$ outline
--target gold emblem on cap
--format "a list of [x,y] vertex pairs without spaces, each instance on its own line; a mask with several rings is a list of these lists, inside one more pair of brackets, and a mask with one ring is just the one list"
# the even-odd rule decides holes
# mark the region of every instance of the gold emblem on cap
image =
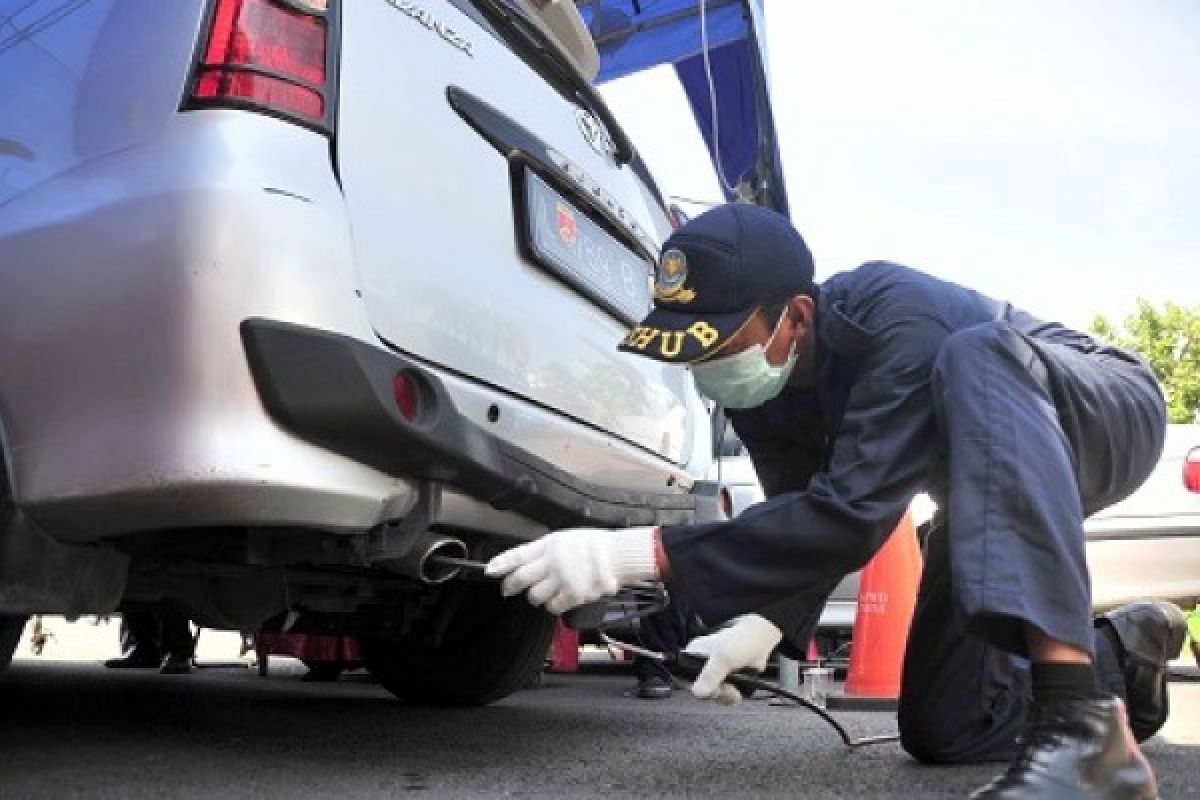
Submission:
[[686,304],[691,302],[695,297],[696,291],[684,288],[688,273],[686,256],[680,249],[672,248],[664,252],[656,268],[656,276],[654,296],[656,300],[663,302]]

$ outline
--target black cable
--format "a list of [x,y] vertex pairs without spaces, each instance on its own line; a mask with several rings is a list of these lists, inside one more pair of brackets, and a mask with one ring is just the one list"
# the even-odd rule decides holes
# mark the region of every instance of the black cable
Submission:
[[[724,681],[740,689],[745,688],[765,691],[773,695],[791,700],[814,713],[835,730],[845,746],[851,749],[899,741],[899,734],[853,738],[840,723],[823,708],[774,683],[741,671],[729,673]],[[672,671],[672,678],[678,682],[674,673],[682,673],[687,680],[694,680],[702,669],[707,659],[702,656],[681,652],[672,656],[645,649],[613,638],[601,627],[598,632],[605,643],[632,653],[659,661]]]
[[900,738],[898,734],[869,737],[852,738],[842,725],[824,709],[819,706],[772,682],[739,673],[737,680],[746,685],[794,701],[818,716],[835,729],[845,745],[852,749],[872,745],[899,741]]
[[[690,680],[695,680],[708,658],[684,652],[668,655],[624,642],[609,636],[606,629],[619,623],[630,622],[663,610],[670,601],[664,587],[647,584],[638,584],[621,590],[617,598],[634,607],[619,618],[596,627],[596,631],[603,642],[616,648],[660,662],[669,668],[682,673]],[[815,714],[833,728],[846,746],[851,749],[872,745],[899,741],[899,734],[880,736],[853,738],[840,723],[823,708],[774,683],[740,671],[729,673],[724,681],[738,687],[760,690],[795,702]],[[482,572],[485,563],[438,555],[431,556],[431,560],[446,565]]]

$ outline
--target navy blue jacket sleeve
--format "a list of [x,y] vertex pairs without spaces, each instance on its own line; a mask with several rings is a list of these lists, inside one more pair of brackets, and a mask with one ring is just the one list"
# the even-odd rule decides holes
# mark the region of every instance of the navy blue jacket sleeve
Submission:
[[834,444],[827,471],[814,475],[806,490],[785,493],[752,507],[733,520],[692,526],[670,526],[663,528],[663,542],[670,562],[672,587],[684,594],[706,623],[713,624],[832,586],[838,579],[862,567],[882,545],[925,480],[936,453],[930,381],[934,359],[949,331],[943,323],[930,316],[907,316],[874,333],[875,346],[861,361]]
[[[729,412],[730,420],[747,449],[766,497],[771,498],[788,492],[805,490],[814,475],[823,470],[827,459],[825,425],[818,407],[806,409],[789,409],[788,422],[798,427],[785,437],[771,434],[774,428],[759,409],[747,412]],[[756,611],[771,622],[784,634],[779,649],[784,655],[802,661],[807,655],[807,644],[812,636],[828,597],[837,584],[835,579],[829,585],[774,603]],[[789,396],[786,389],[781,401],[795,403],[798,398]],[[809,392],[800,392],[810,405]]]

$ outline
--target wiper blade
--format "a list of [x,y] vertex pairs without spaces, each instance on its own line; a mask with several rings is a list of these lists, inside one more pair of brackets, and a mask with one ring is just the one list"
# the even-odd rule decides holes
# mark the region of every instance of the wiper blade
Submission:
[[634,146],[597,90],[578,70],[557,44],[535,23],[527,18],[524,13],[504,0],[473,0],[479,7],[507,30],[519,33],[531,52],[537,56],[540,63],[550,69],[572,92],[576,101],[598,117],[612,138],[615,151],[614,158],[618,165],[631,164],[636,157]]

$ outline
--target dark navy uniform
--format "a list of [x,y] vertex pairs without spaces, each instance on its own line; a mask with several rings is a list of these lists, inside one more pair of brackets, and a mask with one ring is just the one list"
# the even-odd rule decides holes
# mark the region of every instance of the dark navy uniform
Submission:
[[1028,664],[1022,657],[1027,622],[1056,640],[1095,652],[1102,684],[1119,695],[1125,691],[1110,646],[1089,623],[1091,603],[1083,534],[1083,517],[1128,495],[1142,483],[1159,459],[1165,433],[1165,405],[1152,372],[1140,358],[956,285],[896,264],[875,261],[832,278],[820,287],[816,315],[817,369],[810,387],[791,382],[779,396],[757,408],[729,413],[734,427],[746,444],[769,499],[729,522],[664,528],[663,535],[675,586],[708,624],[753,611],[775,621],[792,643],[807,641],[828,595],[843,576],[863,567],[891,533],[917,491],[928,490],[940,505],[926,547],[926,559],[904,672],[899,724],[906,749],[923,761],[960,762],[1010,757],[1031,694]]

